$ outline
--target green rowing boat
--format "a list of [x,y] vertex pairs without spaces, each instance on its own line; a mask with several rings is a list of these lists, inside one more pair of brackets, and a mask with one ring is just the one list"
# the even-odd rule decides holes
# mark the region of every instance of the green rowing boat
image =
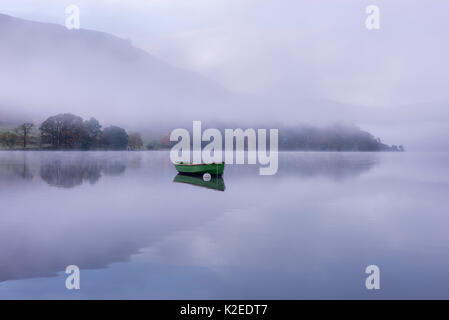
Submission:
[[208,173],[212,175],[222,175],[224,170],[224,164],[223,162],[219,163],[201,164],[195,164],[184,162],[180,162],[174,164],[176,168],[179,173],[188,174],[201,174]]

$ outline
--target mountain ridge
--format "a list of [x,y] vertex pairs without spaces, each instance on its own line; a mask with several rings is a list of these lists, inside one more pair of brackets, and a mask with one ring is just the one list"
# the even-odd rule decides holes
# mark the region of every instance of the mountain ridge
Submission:
[[[152,104],[151,109],[162,108],[166,116],[183,114],[173,107],[182,103],[188,106],[202,105],[228,99],[230,95],[224,88],[196,73],[171,66],[141,49],[134,47],[130,41],[102,32],[82,29],[78,30],[69,30],[57,24],[35,22],[0,14],[0,66],[4,71],[0,77],[2,104],[13,104],[30,113],[41,110],[46,114],[74,110],[85,115],[87,111],[96,110],[115,113],[116,118],[132,118],[132,114],[127,114],[125,108],[131,108],[141,111],[139,116],[150,116],[148,104]],[[20,90],[9,84],[13,82],[22,84]],[[28,97],[21,96],[20,92],[26,92]]]

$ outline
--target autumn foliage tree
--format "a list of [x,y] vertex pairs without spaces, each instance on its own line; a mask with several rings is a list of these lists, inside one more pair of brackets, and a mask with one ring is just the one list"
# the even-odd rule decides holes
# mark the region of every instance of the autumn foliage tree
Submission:
[[41,135],[40,141],[44,147],[48,147],[58,149],[103,149],[124,150],[128,148],[128,144],[133,149],[139,149],[144,145],[139,133],[133,133],[129,138],[126,131],[122,128],[115,126],[110,126],[102,130],[102,127],[98,120],[94,118],[85,121],[80,117],[69,113],[52,116],[45,120],[39,128]]
[[50,144],[52,147],[64,149],[71,149],[81,147],[84,139],[88,136],[88,130],[82,118],[69,113],[65,114],[60,114],[49,118],[43,122],[39,129],[41,132],[42,144]]
[[143,142],[140,134],[138,133],[130,133],[128,139],[128,144],[131,150],[138,150],[142,148],[143,146]]

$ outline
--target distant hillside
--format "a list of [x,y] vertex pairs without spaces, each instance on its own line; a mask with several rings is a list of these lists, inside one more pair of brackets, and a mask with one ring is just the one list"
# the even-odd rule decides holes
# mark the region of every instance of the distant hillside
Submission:
[[389,145],[383,143],[380,139],[375,137],[370,133],[355,126],[336,124],[335,125],[323,127],[306,126],[302,126],[295,128],[287,128],[280,131],[280,136],[279,147],[283,150],[327,151],[404,151],[403,146]]
[[54,24],[29,21],[0,14],[0,105],[11,113],[19,113],[44,119],[47,115],[68,112],[76,113],[84,117],[91,116],[104,119],[105,122],[113,122],[119,119],[125,122],[142,122],[155,116],[166,119],[176,117],[188,118],[215,114],[215,109],[223,106],[232,97],[227,91],[212,81],[192,72],[173,67],[134,46],[128,41],[106,33],[87,30],[69,30],[63,26]]

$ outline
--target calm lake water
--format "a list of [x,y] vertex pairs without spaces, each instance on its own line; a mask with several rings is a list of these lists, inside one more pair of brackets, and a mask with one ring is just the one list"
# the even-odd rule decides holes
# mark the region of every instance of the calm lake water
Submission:
[[[274,176],[258,176],[258,165],[241,165],[227,166],[222,180],[213,180],[205,188],[193,184],[201,181],[174,181],[177,173],[169,161],[168,152],[0,152],[0,298],[76,299],[81,298],[195,299],[252,299],[355,298],[360,299],[397,298],[449,298],[449,153],[281,153],[278,173]],[[81,268],[81,290],[66,290],[65,267],[74,264]],[[367,290],[365,268],[372,263],[380,267],[380,290]]]

